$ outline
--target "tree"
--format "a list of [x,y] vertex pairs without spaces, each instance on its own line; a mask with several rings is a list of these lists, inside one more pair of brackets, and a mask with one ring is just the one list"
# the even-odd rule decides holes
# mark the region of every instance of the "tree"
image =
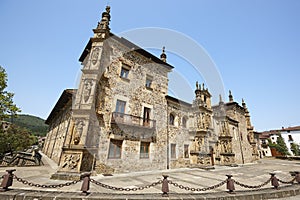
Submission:
[[299,156],[300,154],[300,148],[298,144],[294,143],[292,143],[291,146],[291,151],[293,152],[294,156]]
[[6,153],[16,151],[23,151],[31,146],[35,144],[37,144],[37,138],[33,135],[27,129],[23,128],[21,128],[13,124],[11,124],[9,128],[5,132],[1,127],[0,130],[0,158]]
[[276,147],[277,151],[278,151],[284,155],[290,155],[290,154],[286,145],[283,138],[282,137],[280,133],[279,136],[277,139],[277,149]]
[[277,139],[277,143],[272,143],[270,139],[268,139],[268,144],[270,148],[275,148],[277,152],[281,153],[283,156],[290,155],[290,154],[286,145],[283,138],[282,138],[281,134],[279,134]]
[[10,117],[10,116],[13,117],[17,115],[17,113],[21,111],[14,103],[13,100],[14,93],[9,92],[5,90],[7,86],[7,80],[8,82],[7,75],[7,74],[4,68],[0,66],[0,121],[1,121]]

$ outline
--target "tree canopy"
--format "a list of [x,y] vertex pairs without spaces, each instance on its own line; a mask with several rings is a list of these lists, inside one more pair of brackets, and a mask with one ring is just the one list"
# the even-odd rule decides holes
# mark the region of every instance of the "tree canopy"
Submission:
[[286,145],[282,136],[280,135],[282,134],[279,134],[277,140],[277,142],[273,144],[270,139],[268,139],[268,143],[270,148],[275,148],[277,152],[278,152],[285,156],[287,155],[291,155],[290,154]]
[[12,123],[8,129],[9,130],[4,131],[4,130],[0,128],[0,158],[6,153],[16,151],[23,151],[28,148],[34,144],[37,144],[37,138],[33,135],[27,129],[23,128],[21,128],[13,124]]
[[7,87],[7,80],[8,82],[7,74],[4,68],[0,66],[0,119],[1,121],[12,116],[12,117],[17,115],[17,113],[21,111],[14,103],[13,100],[14,93],[9,92],[5,90]]

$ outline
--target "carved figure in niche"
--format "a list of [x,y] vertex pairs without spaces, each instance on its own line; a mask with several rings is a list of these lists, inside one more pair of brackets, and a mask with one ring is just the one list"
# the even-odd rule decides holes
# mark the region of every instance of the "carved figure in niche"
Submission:
[[200,129],[201,127],[201,115],[198,115],[197,118],[197,128]]
[[200,151],[200,142],[198,137],[195,137],[194,143],[195,151]]
[[222,128],[221,126],[222,130],[222,132],[223,134],[221,135],[228,135],[227,132],[226,122],[223,121],[221,124]]
[[221,141],[221,144],[222,152],[227,153],[228,153],[228,142],[226,141]]
[[205,128],[205,114],[203,112],[201,115],[201,122],[202,120],[201,128]]
[[83,97],[85,103],[89,100],[93,84],[92,80],[85,80],[84,82]]
[[62,168],[65,168],[73,170],[74,169],[78,166],[78,163],[80,159],[80,155],[76,154],[78,155],[68,154],[70,155],[65,155],[63,161],[64,162],[62,166]]
[[81,137],[83,131],[84,123],[82,120],[78,120],[80,121],[77,121],[76,125],[75,134],[74,140],[73,140],[75,145],[78,145],[80,141],[80,137]]
[[210,116],[209,114],[206,114],[206,128],[209,128],[211,123]]
[[91,56],[91,61],[94,66],[98,61],[99,56],[100,52],[100,48],[98,47],[96,47],[92,53]]

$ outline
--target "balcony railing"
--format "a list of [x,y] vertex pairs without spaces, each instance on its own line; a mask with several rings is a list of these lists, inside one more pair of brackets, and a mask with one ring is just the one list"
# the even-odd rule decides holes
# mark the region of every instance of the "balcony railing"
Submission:
[[145,119],[141,117],[130,115],[122,113],[117,112],[113,112],[112,114],[112,118],[111,123],[121,124],[135,126],[143,127],[147,128],[152,129],[156,127],[156,121],[154,120],[149,119]]

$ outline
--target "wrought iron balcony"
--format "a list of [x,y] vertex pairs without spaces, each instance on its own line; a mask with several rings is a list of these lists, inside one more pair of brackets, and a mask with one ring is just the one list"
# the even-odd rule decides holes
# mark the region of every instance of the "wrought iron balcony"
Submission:
[[142,127],[151,129],[155,129],[156,127],[156,121],[154,120],[149,119],[145,119],[141,117],[130,115],[122,113],[117,112],[113,112],[112,114],[112,118],[111,123],[114,124],[120,124],[134,126]]

